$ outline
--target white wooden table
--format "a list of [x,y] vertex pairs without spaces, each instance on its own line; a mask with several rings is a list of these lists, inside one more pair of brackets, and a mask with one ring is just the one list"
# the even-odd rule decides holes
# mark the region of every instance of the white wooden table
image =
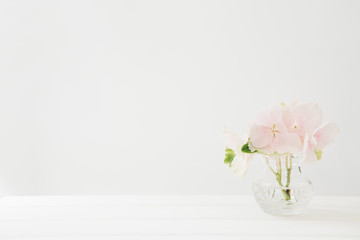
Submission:
[[222,240],[239,239],[360,239],[360,197],[314,197],[308,211],[303,215],[292,217],[276,217],[265,214],[258,208],[253,197],[240,196],[101,196],[11,197],[5,197],[0,200],[0,239],[44,239],[51,240],[88,239],[92,240],[123,239],[168,239],[172,240],[187,239]]

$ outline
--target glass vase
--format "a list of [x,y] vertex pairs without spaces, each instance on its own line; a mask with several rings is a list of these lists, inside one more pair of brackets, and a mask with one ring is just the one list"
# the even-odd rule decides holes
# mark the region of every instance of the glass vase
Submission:
[[252,187],[256,201],[263,211],[272,215],[296,215],[301,213],[306,209],[309,204],[313,194],[313,187],[309,179],[308,179],[302,175],[300,166],[302,162],[302,155],[295,156],[290,154],[288,155],[264,156],[265,168],[262,176],[254,182]]

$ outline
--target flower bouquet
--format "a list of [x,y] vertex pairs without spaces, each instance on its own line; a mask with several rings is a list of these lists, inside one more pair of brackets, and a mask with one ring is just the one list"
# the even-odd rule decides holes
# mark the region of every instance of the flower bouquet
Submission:
[[226,143],[225,158],[224,162],[229,165],[235,174],[240,177],[244,176],[252,159],[257,155],[264,159],[266,170],[261,178],[253,183],[253,189],[257,202],[264,211],[271,214],[282,215],[292,215],[301,213],[309,203],[312,196],[312,186],[310,181],[302,176],[300,166],[302,162],[311,163],[321,159],[324,147],[325,147],[334,141],[335,136],[339,131],[337,125],[333,123],[322,124],[322,112],[316,103],[305,103],[293,102],[289,104],[283,104],[272,106],[260,112],[256,117],[246,137],[242,138],[227,129],[223,130]]

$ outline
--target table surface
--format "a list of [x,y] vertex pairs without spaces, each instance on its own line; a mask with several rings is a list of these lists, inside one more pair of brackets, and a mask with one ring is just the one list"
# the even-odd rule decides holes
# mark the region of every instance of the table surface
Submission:
[[307,211],[303,215],[288,217],[278,217],[265,214],[258,207],[253,197],[232,195],[218,196],[189,195],[183,196],[125,196],[35,196],[3,197],[0,201],[0,239],[60,239],[65,240],[74,239],[78,240],[87,239],[93,240],[122,239],[167,239],[171,240],[188,239],[220,240],[246,239],[360,239],[360,197],[314,197]]

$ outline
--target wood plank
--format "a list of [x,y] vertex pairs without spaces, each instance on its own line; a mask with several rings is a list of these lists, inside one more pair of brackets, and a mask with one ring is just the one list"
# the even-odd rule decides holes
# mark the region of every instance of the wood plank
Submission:
[[70,239],[74,237],[98,237],[122,239],[128,237],[135,239],[142,236],[163,237],[194,237],[198,240],[207,236],[220,237],[227,239],[240,236],[249,239],[253,237],[274,237],[274,239],[303,237],[312,238],[346,238],[353,239],[360,238],[360,197],[315,197],[308,211],[303,215],[292,217],[276,217],[265,214],[257,206],[252,197],[228,196],[111,196],[44,197],[8,197],[0,200],[0,235],[1,239],[9,237],[26,238],[52,238]]

